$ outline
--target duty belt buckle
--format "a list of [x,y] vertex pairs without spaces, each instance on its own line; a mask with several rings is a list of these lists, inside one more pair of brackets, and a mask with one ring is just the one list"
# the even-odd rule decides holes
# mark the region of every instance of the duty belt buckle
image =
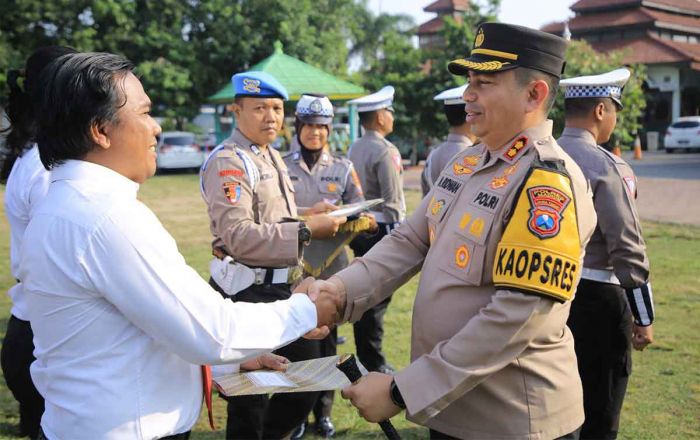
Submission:
[[255,285],[259,285],[263,284],[265,275],[265,269],[259,268],[254,268],[253,270],[255,274],[255,279],[254,283]]

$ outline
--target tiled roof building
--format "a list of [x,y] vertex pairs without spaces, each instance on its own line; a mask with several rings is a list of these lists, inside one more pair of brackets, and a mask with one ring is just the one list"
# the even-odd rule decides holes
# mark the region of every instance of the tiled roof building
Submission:
[[426,12],[432,12],[438,14],[436,17],[420,25],[416,32],[419,38],[419,46],[423,49],[443,47],[444,43],[439,33],[444,24],[444,17],[449,16],[457,20],[462,20],[461,13],[469,9],[469,0],[437,0],[422,9]]
[[543,30],[560,35],[564,33],[567,25],[573,39],[584,39],[600,52],[615,50],[625,50],[624,63],[639,63],[647,65],[647,109],[644,123],[646,130],[663,132],[672,121],[681,116],[700,114],[700,0],[581,0],[570,6],[575,15],[566,23],[554,23],[544,26]]

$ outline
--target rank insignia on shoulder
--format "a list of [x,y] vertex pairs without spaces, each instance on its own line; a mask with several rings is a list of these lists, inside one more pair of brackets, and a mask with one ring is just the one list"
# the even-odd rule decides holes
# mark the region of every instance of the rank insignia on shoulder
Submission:
[[549,186],[537,186],[527,190],[528,197],[531,205],[528,227],[531,232],[541,239],[546,239],[556,236],[560,230],[560,222],[563,221],[563,212],[571,201],[570,197],[562,191],[556,188]]
[[523,149],[524,149],[528,142],[528,138],[525,136],[521,136],[513,142],[513,144],[507,149],[503,155],[503,158],[509,161],[514,160]]
[[241,187],[239,182],[233,181],[231,182],[225,182],[223,185],[223,190],[226,197],[230,203],[235,204],[239,201],[241,194]]

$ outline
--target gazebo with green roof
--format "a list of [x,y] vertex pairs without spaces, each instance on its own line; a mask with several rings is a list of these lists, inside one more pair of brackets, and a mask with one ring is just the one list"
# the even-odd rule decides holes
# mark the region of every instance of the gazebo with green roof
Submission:
[[[274,45],[274,53],[249,69],[253,71],[264,71],[274,76],[287,90],[291,101],[297,101],[301,95],[306,92],[322,93],[328,96],[331,101],[344,101],[356,98],[365,94],[365,90],[361,87],[338,78],[332,75],[291,56],[284,54],[282,47],[282,43],[278,41]],[[231,103],[234,98],[234,91],[230,82],[215,94],[209,97],[208,101],[215,104],[224,104]]]

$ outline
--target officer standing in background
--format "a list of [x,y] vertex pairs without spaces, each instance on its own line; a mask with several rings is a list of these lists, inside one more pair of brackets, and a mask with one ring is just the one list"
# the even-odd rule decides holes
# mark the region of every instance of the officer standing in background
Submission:
[[352,321],[421,271],[420,279],[413,310],[411,364],[393,376],[372,371],[342,392],[369,422],[386,420],[406,408],[408,419],[431,428],[431,438],[492,439],[574,439],[584,419],[580,377],[577,372],[573,338],[566,324],[587,243],[596,225],[591,194],[582,171],[552,138],[552,122],[547,119],[565,62],[566,41],[559,37],[524,27],[499,23],[483,23],[478,29],[470,57],[450,62],[450,73],[468,76],[469,84],[464,96],[469,123],[482,143],[460,152],[442,172],[432,190],[408,219],[363,257],[326,281],[316,280],[308,293],[319,300],[325,294],[334,299],[343,321]]
[[467,85],[458,87],[449,89],[435,95],[434,100],[444,101],[443,109],[449,126],[449,133],[446,140],[432,149],[426,161],[424,169],[421,175],[421,185],[423,197],[427,195],[443,169],[456,154],[463,151],[468,147],[474,144],[476,138],[470,131],[470,127],[466,120],[465,102],[462,98]]
[[[263,72],[247,72],[234,75],[232,80],[236,95],[233,110],[238,125],[234,133],[210,154],[201,170],[202,194],[208,208],[215,257],[211,263],[211,283],[224,297],[236,302],[273,302],[291,297],[290,285],[300,277],[298,266],[304,246],[312,239],[331,238],[345,220],[322,214],[310,215],[306,221],[298,221],[293,186],[281,156],[270,144],[276,139],[283,122],[283,100],[288,98],[286,90],[274,77]],[[305,419],[317,398],[318,393],[282,393],[269,398],[265,395],[244,396],[228,398],[228,417],[226,437],[243,439],[281,438],[287,435]],[[299,361],[319,357],[318,342],[300,339],[275,352],[293,361]],[[302,211],[307,215],[325,211],[334,206],[324,202]]]
[[565,89],[566,126],[558,142],[581,168],[592,187],[594,204],[598,219],[597,227],[587,247],[581,279],[572,306],[568,324],[574,336],[579,369],[583,384],[585,419],[580,438],[593,439],[613,439],[617,437],[620,414],[631,368],[631,346],[642,351],[653,339],[654,310],[651,286],[649,282],[649,264],[635,203],[636,195],[636,178],[630,166],[622,159],[607,151],[598,145],[608,141],[616,125],[617,114],[622,108],[621,97],[622,89],[630,76],[628,69],[619,69],[600,75],[580,77],[564,80],[560,83]]
[[[348,156],[358,173],[367,200],[382,198],[384,202],[371,210],[380,228],[373,234],[361,233],[350,245],[357,257],[362,256],[403,221],[406,214],[405,198],[403,191],[403,168],[400,151],[385,138],[393,131],[394,117],[392,105],[394,96],[394,87],[386,86],[377,92],[348,102],[357,106],[360,122],[364,130],[364,135],[350,147]],[[362,318],[354,324],[354,332],[357,354],[360,361],[369,371],[393,372],[393,367],[387,363],[382,347],[384,314],[392,298],[388,296],[385,301],[368,310]]]
[[[283,158],[295,189],[295,198],[298,206],[312,206],[320,201],[338,205],[365,201],[358,177],[350,160],[330,154],[328,140],[331,132],[334,113],[332,104],[326,95],[303,94],[296,105],[295,135],[292,141],[292,152]],[[349,264],[345,243],[351,237],[351,233],[341,233],[330,239],[324,240],[313,240],[304,251],[304,266],[314,273],[304,273],[318,278],[326,279]],[[334,391],[322,391],[313,409],[316,424],[315,432],[322,437],[330,439],[336,432],[331,419]],[[337,329],[334,328],[329,336],[320,341],[320,357],[332,356],[336,354]],[[299,433],[303,433],[306,427],[301,427]]]

